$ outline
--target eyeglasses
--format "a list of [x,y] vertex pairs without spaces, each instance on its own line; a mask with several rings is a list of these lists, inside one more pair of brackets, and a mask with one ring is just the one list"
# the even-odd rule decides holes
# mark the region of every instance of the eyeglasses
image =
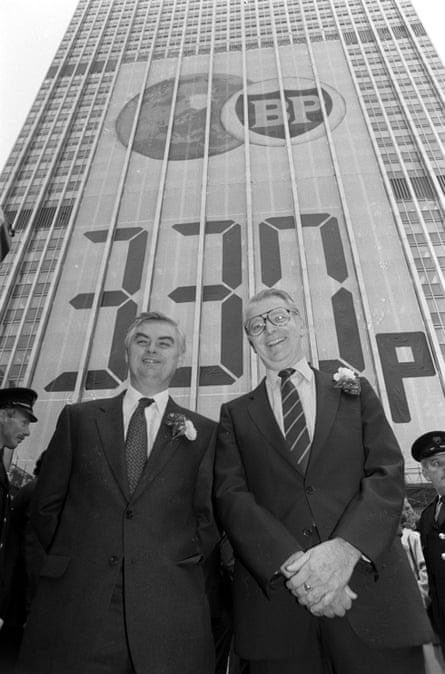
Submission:
[[280,327],[287,325],[291,318],[291,314],[299,315],[299,312],[295,309],[289,309],[282,307],[277,307],[263,314],[252,317],[245,322],[244,327],[247,334],[252,337],[256,337],[263,333],[265,329],[267,319],[272,325]]

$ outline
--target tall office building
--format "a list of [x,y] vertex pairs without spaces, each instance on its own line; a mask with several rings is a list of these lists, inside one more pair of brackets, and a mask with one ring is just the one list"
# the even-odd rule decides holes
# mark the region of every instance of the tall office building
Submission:
[[17,456],[19,465],[29,467],[48,441],[63,403],[115,394],[127,376],[122,344],[126,327],[139,310],[160,309],[179,318],[189,338],[186,358],[173,384],[179,401],[217,419],[220,403],[250,389],[263,374],[242,333],[242,305],[253,292],[265,287],[284,287],[294,292],[307,324],[307,352],[312,362],[332,371],[343,364],[367,376],[377,389],[407,458],[407,480],[418,480],[418,468],[409,458],[409,445],[419,433],[445,426],[445,386],[445,158],[444,69],[409,0],[81,0],[47,74],[1,178],[2,206],[15,231],[12,247],[0,265],[1,287],[0,367],[4,383],[31,386],[39,392],[39,423]]

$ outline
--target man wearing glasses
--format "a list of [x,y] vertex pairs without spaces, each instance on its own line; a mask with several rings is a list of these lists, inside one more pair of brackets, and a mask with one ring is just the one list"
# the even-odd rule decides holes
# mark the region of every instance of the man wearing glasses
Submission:
[[222,406],[216,465],[216,502],[221,522],[233,546],[236,559],[234,579],[235,647],[239,655],[249,662],[249,674],[317,674],[337,672],[347,674],[421,674],[424,670],[421,644],[432,638],[420,595],[397,534],[404,493],[403,458],[378,398],[367,381],[344,367],[334,377],[310,367],[303,352],[304,323],[291,296],[283,290],[267,289],[254,296],[247,304],[244,325],[249,342],[266,368],[266,377],[254,391]]

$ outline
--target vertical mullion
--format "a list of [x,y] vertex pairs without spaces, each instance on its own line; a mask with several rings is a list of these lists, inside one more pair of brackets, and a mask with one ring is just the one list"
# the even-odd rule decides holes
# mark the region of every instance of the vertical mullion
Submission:
[[187,24],[189,3],[187,5],[187,10],[185,18],[183,31],[173,87],[172,98],[167,129],[165,147],[161,167],[161,171],[152,229],[152,235],[145,264],[145,272],[142,279],[141,287],[142,289],[139,307],[145,309],[149,307],[151,294],[153,285],[155,260],[158,246],[160,230],[162,209],[166,186],[166,181],[168,166],[168,159],[176,109],[176,103],[180,80],[180,76],[185,40],[185,27]]
[[212,108],[212,94],[214,59],[215,34],[216,26],[216,11],[217,1],[213,5],[211,41],[209,57],[208,77],[206,103],[206,112],[203,159],[202,168],[199,225],[195,303],[193,323],[192,357],[191,368],[191,383],[189,397],[191,409],[196,410],[198,405],[199,381],[199,359],[201,332],[203,293],[204,263],[205,237],[206,233],[206,213],[210,132]]
[[[252,177],[250,149],[250,132],[248,123],[243,123],[244,143],[245,181],[246,217],[247,253],[247,294],[249,298],[256,292],[256,280],[259,276],[258,263],[256,265],[253,215]],[[243,102],[243,119],[248,121],[248,101],[247,90],[248,86],[247,71],[248,71],[246,42],[245,33],[245,3],[241,4],[242,62]],[[249,367],[252,387],[256,386],[259,378],[258,360],[254,354],[253,350],[249,349]],[[258,20],[257,6],[256,4],[256,17]]]
[[318,353],[315,335],[313,313],[310,291],[308,268],[305,253],[300,208],[297,185],[295,168],[289,129],[287,121],[287,110],[285,101],[283,80],[279,50],[277,42],[275,19],[273,8],[273,1],[269,0],[269,8],[272,21],[271,21],[277,76],[279,83],[279,87],[281,110],[285,135],[285,143],[288,161],[295,223],[295,228],[301,272],[301,277],[304,297],[306,325],[308,329],[309,351],[309,358],[312,363],[318,364]]

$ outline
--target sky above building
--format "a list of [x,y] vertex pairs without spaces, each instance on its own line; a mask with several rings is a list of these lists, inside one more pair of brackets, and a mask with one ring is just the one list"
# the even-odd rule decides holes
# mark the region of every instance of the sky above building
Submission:
[[[0,170],[2,169],[14,144],[40,86],[77,5],[79,0],[1,0],[0,6]],[[445,0],[412,0],[418,14],[443,61],[445,62],[445,38],[443,28],[445,24]]]

